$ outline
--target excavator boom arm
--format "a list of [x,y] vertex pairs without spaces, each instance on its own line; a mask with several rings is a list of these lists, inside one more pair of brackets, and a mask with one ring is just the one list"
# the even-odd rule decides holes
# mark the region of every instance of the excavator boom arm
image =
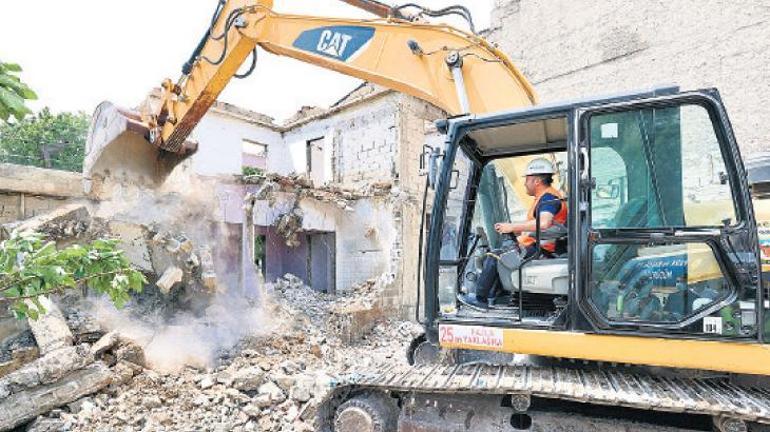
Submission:
[[290,57],[372,82],[425,100],[443,109],[451,115],[465,113],[481,113],[534,104],[537,98],[530,84],[503,53],[478,36],[444,25],[418,23],[390,17],[369,20],[328,18],[280,14],[273,11],[271,0],[228,0],[218,11],[206,36],[201,42],[186,72],[177,83],[164,81],[160,109],[146,117],[150,130],[150,141],[164,150],[176,153],[183,152],[185,140],[225,87],[258,46],[272,53]]

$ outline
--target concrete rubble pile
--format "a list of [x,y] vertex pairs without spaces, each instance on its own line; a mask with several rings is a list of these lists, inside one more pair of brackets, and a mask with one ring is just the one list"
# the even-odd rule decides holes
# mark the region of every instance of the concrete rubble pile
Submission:
[[386,275],[371,279],[351,288],[351,292],[347,295],[338,297],[313,291],[308,293],[301,289],[303,285],[302,281],[294,275],[287,274],[272,285],[275,290],[287,303],[287,307],[291,308],[291,304],[303,304],[302,314],[308,317],[313,325],[335,335],[344,343],[350,344],[359,340],[373,329],[376,324],[387,317],[389,311],[382,304],[382,292],[390,281]]
[[[66,326],[53,335],[41,335],[46,352],[41,348],[42,357],[0,379],[0,411],[12,414],[0,420],[0,431],[32,420],[25,430],[34,432],[60,430],[96,431],[111,430],[139,431],[188,430],[228,431],[315,431],[324,419],[317,409],[333,389],[339,375],[384,361],[405,361],[405,348],[421,328],[409,322],[380,321],[355,338],[336,332],[333,322],[341,307],[372,304],[380,282],[372,280],[356,288],[347,300],[313,291],[292,275],[287,275],[268,288],[273,294],[265,306],[274,321],[283,323],[280,329],[267,335],[247,337],[235,346],[220,353],[218,364],[209,368],[185,368],[179,372],[159,373],[145,368],[141,348],[114,331],[103,335],[95,343],[70,344],[79,337],[64,333]],[[85,323],[82,310],[71,320],[65,321],[57,315],[58,324],[69,322],[88,332],[91,326]]]
[[[213,430],[306,431],[318,429],[318,408],[333,389],[338,375],[387,360],[405,361],[405,348],[420,330],[414,323],[387,321],[391,311],[382,304],[383,291],[393,282],[386,274],[346,290],[344,297],[315,292],[290,273],[264,289],[269,295],[257,315],[270,317],[265,331],[238,333],[238,345],[217,346],[216,359],[210,366],[194,365],[172,372],[153,369],[153,351],[147,342],[96,319],[93,305],[77,291],[45,301],[48,313],[38,321],[13,323],[9,332],[6,317],[0,316],[0,430],[52,431],[67,430]],[[218,287],[234,285],[225,271],[240,252],[216,242],[229,234],[223,226],[212,222],[195,206],[173,194],[149,197],[140,192],[141,205],[125,205],[121,202],[74,202],[33,218],[0,226],[0,240],[15,230],[40,231],[61,246],[107,237],[118,239],[129,260],[147,276],[150,283],[131,303],[132,315],[147,314],[145,329],[156,324],[182,328],[181,324],[163,320],[176,311],[197,308],[207,311],[206,304],[229,295]],[[352,210],[356,200],[367,198],[392,199],[393,191],[389,183],[367,185],[365,190],[353,191],[331,186],[316,187],[304,177],[266,175],[243,180],[261,187],[250,199],[273,201],[279,192],[294,197],[294,208],[275,221],[276,230],[291,244],[302,229],[303,214],[298,204],[303,197],[328,203],[344,211]],[[225,313],[198,315],[190,310],[195,329],[220,327],[209,321],[236,315],[235,321],[248,318],[237,314],[253,313],[253,309],[232,310],[232,302],[214,305]],[[136,215],[150,208],[155,210],[141,218]],[[159,328],[150,337],[161,339]]]
[[52,211],[29,219],[0,226],[0,239],[8,237],[13,230],[41,232],[61,246],[65,246],[76,242],[80,243],[100,237],[114,238],[120,241],[119,246],[134,265],[148,276],[163,294],[168,295],[174,287],[187,287],[210,293],[216,290],[217,281],[211,249],[206,245],[196,245],[183,233],[155,223],[145,224],[93,217],[86,204],[72,203]]
[[304,215],[299,203],[306,198],[333,205],[342,210],[353,211],[352,205],[356,200],[376,198],[391,198],[392,185],[388,182],[368,183],[360,190],[356,191],[332,185],[325,185],[317,186],[305,175],[294,174],[286,176],[273,173],[261,173],[253,175],[243,176],[241,180],[245,185],[256,185],[260,188],[246,200],[252,199],[266,202],[271,207],[275,206],[280,192],[289,197],[293,205],[275,220],[274,225],[278,234],[284,238],[287,246],[294,247],[299,245],[298,235],[302,230]]
[[392,187],[390,182],[379,182],[367,183],[361,190],[355,191],[332,185],[326,185],[316,186],[305,174],[283,175],[272,173],[262,173],[242,177],[242,182],[246,184],[253,184],[262,186],[263,196],[257,199],[269,198],[270,192],[287,192],[297,194],[298,198],[310,197],[321,201],[337,203],[343,210],[347,205],[347,201],[377,197],[384,197],[388,195]]
[[144,359],[142,350],[129,340],[119,338],[117,334],[107,334],[94,343],[75,343],[79,338],[74,335],[59,308],[47,298],[42,298],[42,302],[48,312],[36,321],[29,321],[29,326],[35,340],[39,357],[0,375],[0,425],[0,431],[10,430],[54,409],[74,402],[83,397],[110,386],[115,387],[125,382],[144,369]]

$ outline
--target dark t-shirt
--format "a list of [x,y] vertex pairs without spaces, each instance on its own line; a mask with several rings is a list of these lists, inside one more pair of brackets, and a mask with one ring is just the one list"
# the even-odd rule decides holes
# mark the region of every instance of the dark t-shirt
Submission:
[[561,209],[562,203],[557,196],[549,193],[544,193],[541,198],[538,206],[541,212],[546,212],[550,213],[555,216]]

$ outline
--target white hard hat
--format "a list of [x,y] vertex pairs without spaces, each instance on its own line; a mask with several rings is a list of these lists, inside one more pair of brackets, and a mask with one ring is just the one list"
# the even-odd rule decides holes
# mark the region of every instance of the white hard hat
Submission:
[[534,175],[547,174],[554,174],[555,172],[553,165],[548,159],[544,158],[535,158],[529,162],[524,176]]

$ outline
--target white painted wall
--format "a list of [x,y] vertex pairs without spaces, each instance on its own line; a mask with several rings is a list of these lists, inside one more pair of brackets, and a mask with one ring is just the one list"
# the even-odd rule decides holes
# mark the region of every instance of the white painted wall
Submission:
[[242,158],[242,146],[243,138],[263,143],[268,145],[268,155],[281,145],[281,136],[279,132],[220,112],[209,111],[193,131],[192,139],[198,141],[199,145],[197,153],[192,156],[193,169],[196,174],[207,175],[240,174],[243,163]]
[[322,138],[322,163],[312,177],[317,186],[337,182],[346,187],[357,187],[366,182],[391,180],[398,148],[397,124],[398,94],[388,94],[373,100],[356,105],[325,117],[302,124],[283,133],[218,111],[210,111],[201,121],[193,132],[192,139],[197,140],[199,144],[198,152],[192,157],[193,171],[203,175],[240,174],[242,165],[242,141],[247,139],[268,145],[266,169],[282,175],[305,174],[307,164],[306,141]]
[[[330,140],[334,117],[331,117],[308,123],[297,128],[284,132],[282,145],[277,148],[275,152],[268,154],[267,165],[268,171],[274,172],[282,175],[297,174],[305,174],[307,165],[306,145],[307,141],[319,138],[324,138],[324,158],[331,160],[331,155],[334,149],[327,144]],[[329,175],[324,175],[321,184],[326,184],[332,180]],[[327,173],[331,172],[330,168]]]

